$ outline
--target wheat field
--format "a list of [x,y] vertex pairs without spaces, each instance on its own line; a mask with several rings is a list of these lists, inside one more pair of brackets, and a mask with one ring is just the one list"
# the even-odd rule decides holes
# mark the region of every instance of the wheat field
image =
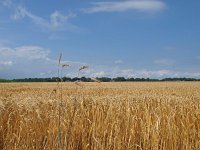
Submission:
[[[79,83],[82,85],[77,85],[74,83],[63,83],[62,87],[56,83],[6,83],[0,84],[0,150],[51,150],[55,149],[70,150],[156,150],[160,149],[167,150],[196,150],[200,149],[200,82],[138,82],[128,83]],[[61,120],[59,126],[59,115]]]

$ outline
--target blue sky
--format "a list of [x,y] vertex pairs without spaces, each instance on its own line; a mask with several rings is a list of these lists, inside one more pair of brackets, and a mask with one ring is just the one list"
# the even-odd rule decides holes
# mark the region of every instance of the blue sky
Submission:
[[72,66],[64,71],[64,75],[71,77],[77,76],[77,71],[80,66],[89,64],[90,68],[82,72],[80,76],[97,77],[107,76],[110,77],[122,76],[127,77],[163,78],[168,77],[189,77],[200,78],[200,16],[200,1],[188,1],[184,0],[180,1],[168,0],[123,0],[119,1],[115,0],[108,1],[82,0],[50,0],[52,1],[40,0],[29,1],[27,0],[0,0],[0,78],[47,77],[56,76],[57,64],[58,55],[62,52],[63,56],[63,63],[68,63]]

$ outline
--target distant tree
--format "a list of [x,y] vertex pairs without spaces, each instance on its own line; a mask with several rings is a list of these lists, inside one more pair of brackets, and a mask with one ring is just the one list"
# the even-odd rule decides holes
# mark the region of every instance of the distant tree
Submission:
[[68,77],[63,77],[63,82],[68,82],[72,81],[72,79]]
[[[113,81],[118,82],[130,81],[132,82],[150,81],[154,82],[163,81],[200,81],[200,79],[190,78],[168,78],[160,79],[140,78],[127,78],[127,79],[123,77],[111,78],[106,77],[102,77],[100,78],[95,78],[98,80],[102,82],[109,82]],[[61,81],[60,78],[56,77],[51,77],[53,78],[30,78],[18,79],[8,80],[4,79],[0,79],[0,82],[56,82]],[[74,82],[78,80],[81,80],[83,82],[92,82],[91,78],[82,77],[80,78],[74,77],[76,78],[63,77],[63,81],[66,82]]]
[[133,78],[128,78],[127,81],[135,81],[135,79]]
[[83,82],[90,82],[92,80],[90,78],[82,77],[79,79]]
[[102,78],[98,78],[96,79],[102,82],[109,82],[113,79],[106,77],[100,77]]
[[74,82],[80,80],[80,78],[76,77],[71,79],[73,83]]
[[113,81],[118,82],[122,82],[127,80],[123,77],[116,77],[118,78],[113,78]]
[[11,80],[4,79],[0,79],[0,82],[11,82]]

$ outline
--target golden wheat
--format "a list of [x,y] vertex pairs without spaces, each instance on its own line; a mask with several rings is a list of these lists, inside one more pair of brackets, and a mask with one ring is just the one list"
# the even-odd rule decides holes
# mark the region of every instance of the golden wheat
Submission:
[[[79,149],[88,150],[86,149],[117,150],[136,149],[155,150],[162,149],[167,150],[180,149],[195,150],[200,149],[200,82],[174,82],[152,83],[104,83],[98,84],[94,83],[82,83],[83,87],[79,88],[73,83],[63,83],[63,88],[62,121],[60,126],[61,130],[61,149],[68,149],[70,150]],[[25,150],[34,149],[38,150],[43,149],[50,150],[58,148],[58,130],[57,130],[59,94],[56,89],[56,83],[10,83],[8,84],[0,84],[0,149],[5,150]]]

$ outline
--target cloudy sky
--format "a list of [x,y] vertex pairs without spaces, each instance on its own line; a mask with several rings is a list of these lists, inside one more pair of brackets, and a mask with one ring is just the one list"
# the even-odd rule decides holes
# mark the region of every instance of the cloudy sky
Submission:
[[97,77],[107,76],[112,77],[120,76],[129,77],[161,78],[168,77],[191,77],[200,78],[200,13],[200,1],[196,0],[184,0],[180,1],[168,0],[111,0],[109,1],[81,0],[45,0],[0,0],[0,78],[4,78],[49,77],[56,76],[57,70],[57,60],[61,52],[63,55],[63,63],[68,63],[72,66],[65,69],[64,75],[71,77],[77,76],[78,68],[83,65],[90,65],[89,69],[82,72],[80,76]]

